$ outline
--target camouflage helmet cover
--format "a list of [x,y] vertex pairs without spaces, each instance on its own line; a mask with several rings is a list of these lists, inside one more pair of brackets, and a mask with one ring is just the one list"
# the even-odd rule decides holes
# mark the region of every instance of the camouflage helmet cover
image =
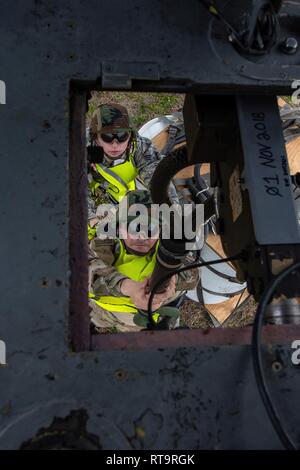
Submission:
[[[144,222],[150,224],[155,224],[160,225],[160,221],[151,211],[151,207],[153,203],[150,192],[147,190],[133,190],[135,191],[130,191],[126,194],[127,198],[127,205],[128,209],[136,204],[140,204],[144,205],[147,209],[149,215]],[[136,215],[128,215],[127,218],[127,222],[130,223],[138,217],[141,222],[143,221],[143,217]]]
[[130,191],[126,193],[127,199],[128,207],[130,207],[134,204],[142,204],[150,208],[152,202],[151,195],[149,191],[150,190],[133,190],[135,191]]
[[[120,225],[124,228],[130,231],[133,227],[130,228],[130,224],[138,218],[138,223],[142,230],[146,225],[151,232],[151,237],[157,235],[158,232],[161,225],[158,217],[151,213],[152,203],[150,192],[147,190],[136,190],[127,192],[126,196],[126,206],[121,207],[125,202],[125,198],[117,205],[110,205],[110,209],[104,208],[105,215],[101,217],[97,229],[97,236],[101,238],[103,234],[107,233],[107,226],[115,227],[117,226],[119,231]],[[146,208],[148,215],[142,214],[138,215],[139,211],[137,208],[137,214],[129,215],[129,209],[136,204],[143,204]]]
[[131,129],[128,112],[125,107],[117,104],[111,103],[106,103],[108,104],[103,104],[97,107],[93,114],[91,122],[91,135],[96,136],[101,132],[124,131],[130,131]]

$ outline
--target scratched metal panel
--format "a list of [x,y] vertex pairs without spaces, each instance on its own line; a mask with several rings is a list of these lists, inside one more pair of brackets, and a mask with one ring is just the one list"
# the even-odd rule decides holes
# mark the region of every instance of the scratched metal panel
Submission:
[[[192,84],[195,89],[206,91],[209,86],[222,90],[249,85],[251,92],[258,84],[270,93],[270,83],[236,75],[236,69],[216,60],[205,41],[208,18],[197,1],[191,1],[187,9],[185,1],[162,1],[54,0],[17,0],[12,4],[7,0],[2,0],[0,23],[0,79],[7,83],[7,104],[0,106],[0,142],[1,176],[0,221],[1,233],[0,256],[0,338],[7,344],[7,366],[0,369],[0,449],[16,449],[43,428],[50,426],[55,417],[67,417],[72,410],[86,410],[88,415],[87,430],[99,437],[100,446],[111,449],[140,448],[277,448],[281,447],[268,421],[255,387],[248,346],[203,347],[180,349],[73,353],[69,351],[67,322],[69,297],[68,220],[69,211],[68,116],[69,83],[71,79],[95,82],[100,77],[102,61],[157,62],[165,87],[169,76],[170,86],[182,90]],[[295,392],[299,387],[299,373],[288,364],[289,347],[286,347],[285,378],[271,377],[277,398],[283,397],[282,404],[285,420],[289,424],[291,414],[296,418],[298,407]],[[138,425],[145,430],[144,438],[136,434]],[[277,85],[287,89],[289,81]],[[260,436],[256,429],[265,429]],[[122,25],[116,32],[114,24]]]
[[[114,449],[148,448],[157,449],[246,449],[282,448],[267,418],[253,380],[253,374],[248,347],[226,347],[204,348],[152,351],[102,353],[83,353],[74,357],[55,356],[51,351],[46,352],[44,359],[20,353],[8,358],[10,366],[2,372],[1,402],[2,414],[1,419],[0,448],[17,448],[20,444],[36,434],[39,429],[50,425],[54,416],[66,417],[72,410],[86,409],[89,416],[87,430],[97,435],[103,448]],[[299,370],[290,366],[290,349],[275,348],[268,356],[268,382],[288,430],[295,435],[298,431],[300,406],[297,396],[299,383]],[[271,371],[271,362],[280,359],[284,364],[279,373]],[[144,437],[137,429],[144,431]]]

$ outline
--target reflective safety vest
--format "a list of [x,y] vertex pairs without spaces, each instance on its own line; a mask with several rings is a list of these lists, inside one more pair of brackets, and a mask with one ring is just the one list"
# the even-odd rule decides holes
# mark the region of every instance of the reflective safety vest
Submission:
[[96,227],[91,227],[88,223],[88,240],[91,241],[96,235]]
[[[89,184],[89,188],[92,196],[95,198],[97,189],[100,187],[100,183],[92,179],[92,180]],[[96,226],[92,227],[91,227],[88,222],[88,240],[91,241],[96,235]]]
[[136,150],[136,142],[133,143],[133,148],[129,156],[129,159],[123,163],[109,168],[102,164],[97,164],[95,165],[98,172],[104,179],[104,185],[105,190],[108,194],[115,202],[120,203],[120,202],[128,191],[132,191],[136,189],[135,178],[139,172],[135,166],[133,157]]
[[[159,242],[156,245],[155,252],[153,253],[142,256],[138,256],[127,252],[122,240],[120,240],[120,252],[117,259],[114,264],[114,266],[120,273],[133,280],[142,282],[145,278],[150,276],[154,270]],[[137,309],[129,297],[102,296],[97,298],[96,296],[90,294],[90,297],[94,299],[97,304],[104,309],[113,312],[125,312],[138,313]],[[158,315],[156,314],[152,316],[155,320]]]
[[[108,168],[104,165],[100,164],[96,164],[97,172],[104,178],[104,182],[103,186],[113,201],[119,203],[128,191],[132,191],[136,189],[135,178],[137,176],[138,172],[134,164],[134,156],[136,149],[136,142],[134,141],[132,145],[132,149],[129,155],[129,160],[114,167]],[[102,184],[98,181],[94,179],[89,184],[89,186],[92,196],[95,196],[96,191]],[[91,227],[88,224],[88,240],[91,241],[96,235],[96,227]]]

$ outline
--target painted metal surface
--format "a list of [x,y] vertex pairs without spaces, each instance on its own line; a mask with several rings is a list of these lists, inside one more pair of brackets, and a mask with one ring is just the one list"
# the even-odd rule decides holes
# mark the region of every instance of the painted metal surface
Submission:
[[[131,83],[136,90],[156,89],[159,83],[164,90],[232,91],[236,90],[275,93],[289,90],[289,79],[255,78],[239,73],[243,58],[237,63],[229,64],[216,57],[206,35],[210,27],[210,19],[196,1],[172,1],[62,0],[16,0],[13,5],[7,0],[1,2],[0,33],[0,49],[1,79],[6,83],[6,104],[0,106],[1,172],[0,224],[1,228],[0,256],[1,260],[0,337],[6,343],[7,365],[0,368],[0,449],[17,449],[53,423],[55,418],[67,419],[76,411],[87,416],[86,431],[97,437],[103,449],[182,449],[213,448],[217,449],[282,448],[268,420],[255,385],[249,345],[212,345],[197,343],[169,347],[152,343],[151,349],[86,351],[85,285],[76,286],[83,291],[78,293],[69,269],[74,266],[73,255],[85,249],[79,240],[69,239],[70,233],[76,231],[74,198],[69,199],[76,186],[82,195],[86,174],[76,172],[83,166],[69,159],[80,158],[69,142],[70,82],[87,90],[101,86],[102,63],[106,64],[103,83],[113,85],[123,70],[123,83]],[[299,370],[291,364],[291,338],[298,335],[296,328],[291,336],[279,335],[278,342],[286,345],[266,347],[267,378],[286,424],[295,435],[299,414]],[[75,293],[83,324],[71,319],[69,299]],[[108,73],[107,64],[110,60],[119,64],[118,73]],[[282,363],[281,372],[274,372],[270,365],[276,360]],[[75,337],[77,332],[77,353],[71,349],[70,336]],[[156,72],[146,72],[145,63],[156,63]],[[78,196],[78,220],[85,215]],[[299,78],[299,66],[292,66],[293,78]],[[75,267],[81,264],[83,257],[75,260]],[[83,310],[79,307],[82,298]]]

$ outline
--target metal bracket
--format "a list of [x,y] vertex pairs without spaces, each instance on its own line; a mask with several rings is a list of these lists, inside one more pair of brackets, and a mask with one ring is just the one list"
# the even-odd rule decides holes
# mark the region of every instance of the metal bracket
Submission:
[[132,89],[132,80],[154,80],[156,81],[160,79],[159,65],[154,62],[120,62],[104,61],[102,64],[102,89]]

